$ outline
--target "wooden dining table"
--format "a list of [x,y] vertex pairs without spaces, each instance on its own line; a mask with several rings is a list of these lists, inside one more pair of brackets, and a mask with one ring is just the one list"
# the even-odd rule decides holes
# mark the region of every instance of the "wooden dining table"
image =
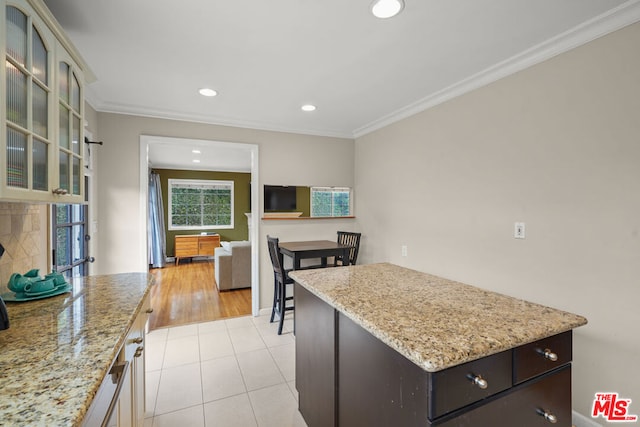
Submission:
[[314,241],[280,242],[279,247],[282,254],[291,258],[293,262],[293,270],[305,269],[301,265],[301,259],[321,258],[321,264],[310,268],[320,268],[327,267],[327,257],[341,256],[343,261],[342,265],[349,265],[349,253],[353,246],[339,243],[328,240],[316,240]]

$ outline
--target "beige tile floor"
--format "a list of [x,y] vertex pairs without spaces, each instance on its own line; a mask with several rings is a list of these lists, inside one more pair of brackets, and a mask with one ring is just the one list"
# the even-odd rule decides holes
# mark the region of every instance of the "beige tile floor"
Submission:
[[297,392],[295,388],[295,352],[292,319],[285,320],[283,335],[277,336],[277,323],[270,324],[267,314],[255,318],[251,316],[156,330],[147,334],[146,353],[146,402],[145,427],[248,427],[252,426],[261,427],[307,427],[297,408]]

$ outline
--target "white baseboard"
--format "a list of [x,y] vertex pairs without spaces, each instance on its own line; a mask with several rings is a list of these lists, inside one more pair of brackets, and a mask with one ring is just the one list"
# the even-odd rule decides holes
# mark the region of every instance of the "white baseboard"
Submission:
[[573,426],[578,427],[601,427],[601,424],[597,423],[591,418],[585,416],[575,411],[572,411],[572,422]]

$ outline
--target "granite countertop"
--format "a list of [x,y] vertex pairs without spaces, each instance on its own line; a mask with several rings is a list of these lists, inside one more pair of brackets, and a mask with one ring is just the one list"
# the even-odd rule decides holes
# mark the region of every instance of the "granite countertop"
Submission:
[[588,323],[584,317],[566,312],[387,263],[322,269],[293,271],[289,274],[298,283],[348,317],[385,343],[428,372],[438,371],[566,331]]
[[50,298],[25,302],[6,302],[10,323],[10,329],[0,331],[0,425],[55,426],[59,427],[80,425],[103,378],[124,341],[126,335],[142,305],[144,298],[149,292],[152,276],[145,273],[122,274],[76,278],[70,280],[71,292]]

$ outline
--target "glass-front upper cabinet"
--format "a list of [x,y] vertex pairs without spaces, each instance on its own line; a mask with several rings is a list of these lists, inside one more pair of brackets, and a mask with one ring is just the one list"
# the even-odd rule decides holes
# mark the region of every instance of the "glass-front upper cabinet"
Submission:
[[78,196],[82,195],[83,176],[82,157],[84,152],[83,147],[84,140],[82,134],[83,101],[81,78],[78,69],[63,51],[57,56],[64,59],[58,60],[58,116],[59,120],[58,135],[58,177],[59,187],[56,192]]
[[83,117],[84,109],[82,72],[38,12],[24,0],[12,0],[4,3],[0,12],[1,31],[3,36],[0,40],[0,51],[5,61],[5,67],[0,70],[0,93],[6,94],[0,106],[0,164],[4,166],[0,170],[0,200],[39,201],[61,203],[83,203],[82,159],[83,149]]

